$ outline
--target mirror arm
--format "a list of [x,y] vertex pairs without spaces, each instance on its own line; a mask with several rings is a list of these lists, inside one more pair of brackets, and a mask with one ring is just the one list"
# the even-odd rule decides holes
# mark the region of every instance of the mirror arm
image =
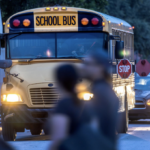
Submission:
[[4,34],[0,34],[0,40],[4,39]]
[[121,42],[121,37],[119,36],[110,35],[109,38],[109,40],[120,40]]

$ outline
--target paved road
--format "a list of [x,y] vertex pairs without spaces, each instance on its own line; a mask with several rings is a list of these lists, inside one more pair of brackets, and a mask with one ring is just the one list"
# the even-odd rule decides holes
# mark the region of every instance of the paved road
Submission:
[[[145,122],[146,121],[142,122],[134,122],[134,124],[130,124],[129,127],[128,133],[126,134],[120,134],[118,137],[118,150],[150,150],[150,122]],[[19,133],[17,134],[17,138],[15,142],[9,142],[9,144],[17,150],[27,150],[31,149],[42,150],[47,149],[51,142],[50,143],[50,138],[49,136],[45,136],[44,133],[40,136],[31,136],[30,131],[26,131],[25,133]]]

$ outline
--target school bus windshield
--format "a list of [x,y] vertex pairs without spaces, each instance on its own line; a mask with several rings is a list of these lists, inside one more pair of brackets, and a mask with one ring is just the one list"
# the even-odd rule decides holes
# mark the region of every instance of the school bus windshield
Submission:
[[31,33],[17,34],[9,35],[8,39],[7,54],[7,58],[12,59],[27,59],[38,58],[38,56],[43,59],[58,58],[70,58],[83,57],[91,50],[106,50],[107,52],[108,38],[108,34],[99,32],[76,32],[68,33],[64,32],[66,33]]

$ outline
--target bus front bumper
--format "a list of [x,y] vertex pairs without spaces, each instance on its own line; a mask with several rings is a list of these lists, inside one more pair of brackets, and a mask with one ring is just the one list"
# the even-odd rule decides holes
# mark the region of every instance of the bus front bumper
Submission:
[[3,116],[2,114],[3,120],[4,122],[16,124],[42,124],[46,122],[48,118],[48,116],[52,113],[53,109],[47,108],[40,108],[42,109],[36,108],[29,108],[25,105],[12,105],[10,106],[6,105],[2,105],[2,109],[1,109]]

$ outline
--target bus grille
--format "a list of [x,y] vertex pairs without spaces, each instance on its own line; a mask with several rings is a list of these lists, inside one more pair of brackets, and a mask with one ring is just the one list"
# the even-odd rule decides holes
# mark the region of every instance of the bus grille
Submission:
[[56,104],[59,99],[59,97],[58,90],[55,88],[31,88],[30,91],[31,100],[33,105],[47,105]]

